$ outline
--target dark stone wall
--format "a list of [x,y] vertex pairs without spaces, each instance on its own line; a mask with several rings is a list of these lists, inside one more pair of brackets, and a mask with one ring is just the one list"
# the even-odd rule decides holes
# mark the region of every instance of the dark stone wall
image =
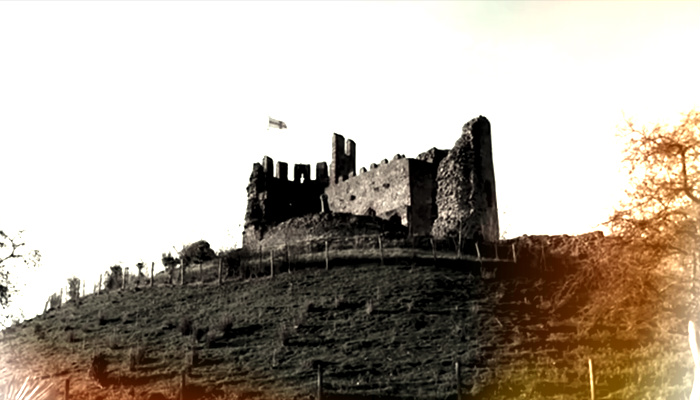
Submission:
[[499,236],[498,218],[495,191],[495,178],[492,159],[490,129],[490,122],[481,115],[464,125],[462,135],[439,165],[437,175],[437,191],[435,200],[438,214],[432,228],[432,234],[437,237],[456,236],[460,230],[465,239],[497,241]]
[[[310,165],[294,165],[294,181],[288,180],[286,163],[277,163],[277,172],[274,177],[271,170],[272,161],[269,157],[265,157],[262,164],[254,164],[247,189],[248,198],[243,239],[243,246],[261,240],[268,228],[291,218],[320,212],[321,208],[320,196],[328,183],[328,177],[320,176],[315,180],[307,179],[310,169]],[[324,170],[325,163],[317,166],[317,172]]]
[[409,165],[411,199],[410,204],[410,209],[409,234],[418,235],[429,235],[431,232],[432,224],[437,216],[437,209],[435,205],[435,194],[437,186],[435,181],[437,165],[415,159],[408,159]]
[[356,147],[354,141],[350,140],[346,141],[342,135],[334,133],[332,140],[332,158],[330,178],[333,183],[347,179],[355,175]]

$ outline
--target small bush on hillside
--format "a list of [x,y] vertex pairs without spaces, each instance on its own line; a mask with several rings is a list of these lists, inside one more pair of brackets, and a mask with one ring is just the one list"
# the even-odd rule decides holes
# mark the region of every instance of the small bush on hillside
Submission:
[[229,335],[232,331],[233,327],[233,319],[231,315],[223,315],[220,319],[216,327],[216,328],[221,334],[225,336]]
[[240,274],[241,270],[241,261],[243,257],[244,249],[228,249],[219,251],[218,256],[222,261],[224,265],[223,266],[225,269],[225,273],[227,277],[232,277]]
[[131,348],[129,352],[129,367],[130,371],[135,371],[137,366],[142,365],[146,357],[147,349],[145,345],[140,345]]
[[290,343],[292,332],[291,328],[286,324],[281,324],[278,329],[278,337],[281,345],[284,346],[288,346]]
[[186,316],[183,316],[180,320],[178,327],[179,330],[182,335],[185,336],[192,334],[193,330],[193,322],[191,318]]
[[45,306],[44,312],[60,308],[62,301],[62,296],[59,294],[53,293],[55,294],[50,295],[50,296]]
[[34,333],[39,340],[43,340],[45,337],[45,331],[43,325],[39,324],[37,324],[33,326]]
[[89,376],[103,386],[106,386],[108,378],[107,368],[109,364],[107,357],[104,353],[100,353],[92,357],[91,365],[89,372]]
[[194,330],[195,340],[197,341],[201,341],[205,336],[208,333],[209,329],[208,327],[199,327]]
[[104,285],[106,290],[117,289],[121,287],[123,280],[123,273],[121,265],[115,265],[110,267],[110,271],[106,273],[106,277]]
[[68,279],[68,294],[69,298],[75,302],[79,301],[80,295],[80,289],[81,283],[80,279],[74,276]]
[[199,363],[199,355],[198,351],[193,343],[191,348],[189,352],[186,353],[185,358],[185,363],[186,367],[188,370],[194,367],[196,367]]

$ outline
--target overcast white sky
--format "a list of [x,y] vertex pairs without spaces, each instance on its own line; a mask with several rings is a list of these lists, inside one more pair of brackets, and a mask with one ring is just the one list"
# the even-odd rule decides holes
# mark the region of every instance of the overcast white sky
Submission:
[[[483,114],[491,121],[497,193],[502,232],[507,238],[524,234],[578,234],[596,229],[622,196],[624,177],[618,174],[620,151],[614,135],[626,116],[641,122],[672,121],[699,104],[700,2],[309,2],[0,2],[0,229],[10,232],[24,229],[27,246],[41,251],[40,284],[21,289],[28,314],[42,309],[47,296],[74,275],[91,282],[116,262],[131,267],[139,261],[159,263],[161,253],[204,238],[216,249],[239,246],[246,203],[246,187],[253,163],[265,156],[291,163],[330,162],[331,135],[334,131],[357,141],[357,169],[399,153],[411,158],[432,147],[451,149],[466,121]],[[267,130],[267,116],[286,121],[288,130]]]

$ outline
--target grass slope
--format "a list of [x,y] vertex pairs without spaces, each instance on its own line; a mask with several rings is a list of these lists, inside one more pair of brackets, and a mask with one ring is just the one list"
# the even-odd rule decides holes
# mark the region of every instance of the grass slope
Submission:
[[[596,377],[596,398],[623,399],[686,399],[692,380],[692,366],[682,321],[669,321],[669,326],[648,332],[645,337],[617,332],[611,327],[601,327],[587,336],[577,335],[575,322],[552,315],[548,298],[552,283],[534,279],[483,279],[459,268],[399,265],[366,265],[305,270],[264,278],[213,284],[192,284],[185,287],[162,285],[90,296],[6,330],[0,345],[0,363],[8,373],[38,376],[62,389],[65,378],[70,378],[72,399],[178,398],[181,371],[187,370],[187,397],[308,399],[316,395],[316,364],[324,364],[324,392],[361,397],[440,399],[456,397],[454,362],[461,362],[463,399],[589,399],[588,357],[593,360]],[[107,378],[100,384],[88,374],[93,357],[101,352],[107,357]]]

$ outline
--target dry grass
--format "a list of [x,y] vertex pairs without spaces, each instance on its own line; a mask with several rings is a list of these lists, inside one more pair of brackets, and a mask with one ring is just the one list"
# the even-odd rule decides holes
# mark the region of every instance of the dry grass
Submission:
[[[683,399],[689,392],[693,372],[682,321],[672,320],[645,336],[622,333],[613,326],[598,326],[583,336],[578,334],[576,321],[555,316],[548,305],[554,283],[522,278],[504,280],[479,276],[458,268],[400,265],[379,266],[375,264],[333,268],[329,271],[303,269],[269,278],[227,282],[223,285],[161,286],[134,291],[118,291],[85,297],[79,309],[71,304],[23,323],[0,341],[0,364],[14,371],[41,376],[71,378],[76,398],[115,399],[133,392],[138,399],[158,392],[171,399],[177,396],[181,371],[188,369],[188,390],[214,398],[301,398],[315,393],[315,362],[324,362],[324,384],[326,392],[406,398],[441,399],[454,395],[454,362],[459,360],[463,367],[462,389],[476,398],[503,399],[578,399],[588,397],[587,359],[592,358],[596,369],[598,398],[623,399]],[[79,341],[65,341],[66,331],[80,332]],[[142,346],[142,355],[136,354],[135,346]]]

